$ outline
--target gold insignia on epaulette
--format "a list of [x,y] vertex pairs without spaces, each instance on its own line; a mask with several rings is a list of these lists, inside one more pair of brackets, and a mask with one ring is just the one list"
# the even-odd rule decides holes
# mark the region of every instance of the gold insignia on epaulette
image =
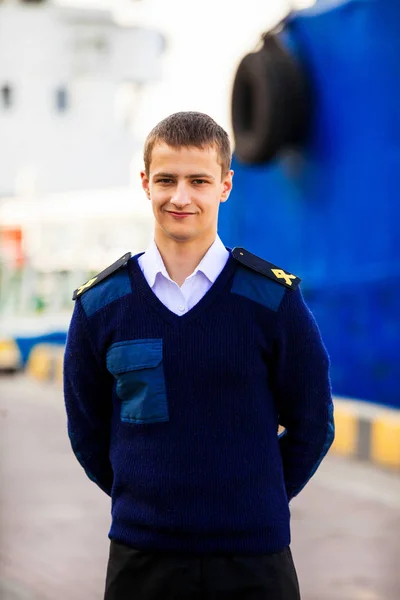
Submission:
[[100,273],[94,277],[78,288],[74,291],[72,299],[75,300],[83,293],[94,285],[98,284],[105,279],[110,275],[119,269],[124,266],[131,257],[131,253],[128,252],[115,262]]
[[78,296],[84,291],[90,287],[97,281],[98,277],[96,276],[88,281],[88,282],[78,288],[76,294]]
[[251,269],[266,276],[267,277],[280,284],[287,287],[288,289],[295,290],[299,286],[301,279],[295,275],[290,273],[263,259],[251,253],[243,248],[238,247],[232,250],[233,257],[242,264]]
[[287,273],[281,269],[271,269],[272,273],[274,274],[277,279],[283,279],[286,283],[287,285],[291,286],[293,285],[292,280],[296,280],[298,276],[291,274]]

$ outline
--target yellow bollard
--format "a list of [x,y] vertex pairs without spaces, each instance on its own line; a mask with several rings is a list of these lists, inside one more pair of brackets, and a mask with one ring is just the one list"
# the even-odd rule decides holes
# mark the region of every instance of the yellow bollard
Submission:
[[40,381],[50,380],[52,377],[52,367],[53,359],[49,345],[43,344],[38,344],[31,350],[27,365],[27,371],[30,376]]
[[335,439],[331,449],[333,453],[349,456],[355,455],[357,450],[358,436],[358,420],[355,414],[341,406],[339,407],[335,405],[334,415],[335,423]]
[[372,423],[371,440],[371,457],[374,462],[382,466],[400,469],[400,416],[392,416],[388,414],[387,416],[383,415],[378,418]]

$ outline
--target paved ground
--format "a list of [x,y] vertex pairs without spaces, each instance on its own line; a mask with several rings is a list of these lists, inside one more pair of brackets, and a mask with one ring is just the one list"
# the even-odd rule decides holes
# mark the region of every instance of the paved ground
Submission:
[[[56,385],[28,382],[24,377],[4,377],[0,378],[0,600],[101,600],[108,548],[109,500],[86,477],[71,453],[66,433],[62,396]],[[303,600],[398,600],[400,596],[400,479],[398,475],[381,472],[371,466],[329,457],[299,498],[292,501],[292,547],[301,585]]]

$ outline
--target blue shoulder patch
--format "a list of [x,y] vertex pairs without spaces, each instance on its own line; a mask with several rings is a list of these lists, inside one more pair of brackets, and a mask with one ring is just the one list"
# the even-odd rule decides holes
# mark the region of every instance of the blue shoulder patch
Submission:
[[128,294],[132,291],[131,284],[127,268],[125,267],[115,272],[92,288],[86,291],[86,293],[81,296],[81,303],[87,317],[89,317],[99,310],[113,301],[118,299]]
[[277,311],[286,292],[286,288],[276,281],[272,280],[257,272],[243,267],[239,267],[236,272],[231,290],[230,292],[243,296],[252,300],[274,311]]

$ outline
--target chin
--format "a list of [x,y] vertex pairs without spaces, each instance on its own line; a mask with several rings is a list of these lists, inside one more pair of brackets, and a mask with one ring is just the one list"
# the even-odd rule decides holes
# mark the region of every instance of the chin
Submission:
[[178,242],[186,242],[192,240],[193,238],[194,237],[189,234],[179,233],[170,233],[168,237]]

